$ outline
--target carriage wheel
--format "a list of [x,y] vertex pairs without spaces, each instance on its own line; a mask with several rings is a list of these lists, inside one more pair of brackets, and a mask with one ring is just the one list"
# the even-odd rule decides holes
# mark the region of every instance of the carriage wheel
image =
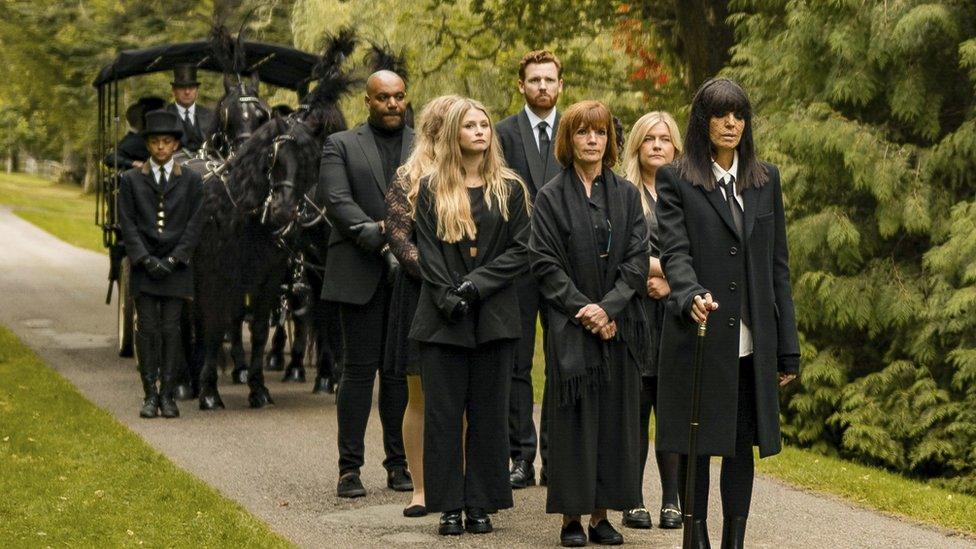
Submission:
[[131,265],[128,258],[124,258],[121,263],[120,276],[118,282],[117,315],[118,335],[117,333],[118,353],[120,357],[132,357],[134,353],[133,339],[134,309],[133,298],[129,289],[131,274]]

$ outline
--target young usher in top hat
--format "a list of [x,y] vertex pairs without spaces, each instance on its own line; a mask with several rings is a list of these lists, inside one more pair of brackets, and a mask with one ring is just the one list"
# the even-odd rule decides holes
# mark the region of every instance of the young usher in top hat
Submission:
[[157,110],[146,113],[145,117],[146,121],[145,129],[141,133],[142,136],[147,138],[154,135],[171,135],[179,139],[183,133],[183,126],[177,114],[166,110]]
[[173,67],[174,80],[170,83],[173,87],[183,87],[198,86],[201,84],[197,79],[197,69],[195,65],[191,64],[181,64]]

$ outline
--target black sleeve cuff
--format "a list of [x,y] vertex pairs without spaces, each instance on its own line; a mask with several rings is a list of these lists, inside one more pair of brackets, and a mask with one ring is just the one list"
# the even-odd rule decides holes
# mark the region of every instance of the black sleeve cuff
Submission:
[[799,356],[783,356],[778,358],[778,372],[789,375],[799,375],[800,360]]

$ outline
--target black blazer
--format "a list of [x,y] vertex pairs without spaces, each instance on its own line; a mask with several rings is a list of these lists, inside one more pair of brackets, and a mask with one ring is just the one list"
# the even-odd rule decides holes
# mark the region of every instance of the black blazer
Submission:
[[[200,149],[213,122],[214,115],[212,110],[196,102],[194,112],[194,124],[191,126],[187,126],[180,117],[184,132],[181,138],[181,144],[183,148],[194,152]],[[179,118],[179,110],[175,103],[171,103],[166,106],[166,110],[175,113]]]
[[[156,295],[193,298],[193,274],[188,264],[198,243],[205,219],[203,204],[204,191],[200,175],[175,163],[166,186],[160,191],[152,175],[151,165],[148,161],[141,169],[131,169],[123,173],[120,182],[118,201],[119,220],[126,253],[132,264],[132,291],[137,294],[141,292]],[[140,262],[148,256],[160,258],[173,257],[179,262],[171,275],[159,280],[151,280]],[[160,224],[159,212],[160,196],[163,204],[163,218]]]
[[[390,182],[385,180],[381,157],[371,130],[364,123],[352,129],[330,135],[324,144],[320,167],[317,202],[325,206],[327,216],[333,226],[328,246],[329,259],[325,266],[324,282],[322,298],[331,301],[359,305],[367,303],[373,296],[383,275],[384,263],[379,251],[367,251],[358,246],[349,228],[358,223],[384,220],[386,216],[385,192]],[[413,143],[413,129],[404,126],[400,160],[401,165],[410,153]]]
[[508,166],[521,176],[534,200],[537,191],[563,170],[554,156],[555,146],[555,138],[560,119],[560,114],[557,110],[552,131],[552,141],[549,158],[544,161],[539,152],[527,114],[523,108],[519,112],[504,119],[497,124],[496,131]]
[[745,242],[739,240],[728,205],[719,188],[709,192],[679,177],[671,165],[657,171],[656,186],[659,197],[656,211],[660,228],[662,266],[671,288],[663,321],[659,369],[659,393],[658,448],[664,451],[686,452],[690,411],[691,380],[688,374],[694,351],[697,326],[691,319],[690,312],[694,296],[710,292],[720,308],[710,314],[704,352],[699,453],[726,456],[734,454],[739,366],[739,315],[743,285],[747,285],[754,350],[758,443],[763,457],[780,451],[779,398],[777,372],[798,373],[799,348],[790,279],[785,221],[779,172],[775,166],[766,164],[770,180],[761,188],[747,188],[743,193]]
[[[530,228],[523,186],[514,180],[508,182],[511,188],[508,203],[509,220],[505,222],[497,208],[485,209],[477,236],[477,257],[471,259],[458,243],[448,244],[438,239],[436,233],[437,222],[432,193],[422,180],[416,210],[415,232],[418,243],[422,281],[421,293],[409,337],[420,342],[447,344],[469,348],[499,339],[517,339],[521,337],[519,306],[516,287],[511,284],[514,278],[526,272],[528,268],[527,246]],[[449,316],[460,298],[449,292],[460,279],[470,280],[478,290],[480,299],[467,316],[456,322],[449,321]]]

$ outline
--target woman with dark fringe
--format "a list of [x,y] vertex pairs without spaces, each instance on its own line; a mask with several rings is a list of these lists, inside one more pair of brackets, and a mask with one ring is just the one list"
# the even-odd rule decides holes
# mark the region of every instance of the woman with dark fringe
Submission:
[[698,324],[709,321],[703,352],[698,450],[694,497],[694,546],[709,547],[706,519],[707,515],[710,456],[722,456],[721,489],[723,516],[722,548],[743,548],[754,477],[753,446],[758,446],[761,458],[780,452],[781,444],[777,390],[791,382],[799,372],[799,348],[791,289],[784,209],[778,169],[756,159],[751,105],[743,88],[729,79],[713,79],[702,85],[693,99],[683,155],[675,164],[657,171],[657,217],[660,227],[661,263],[671,290],[661,341],[656,449],[687,454],[692,391],[690,370]]

